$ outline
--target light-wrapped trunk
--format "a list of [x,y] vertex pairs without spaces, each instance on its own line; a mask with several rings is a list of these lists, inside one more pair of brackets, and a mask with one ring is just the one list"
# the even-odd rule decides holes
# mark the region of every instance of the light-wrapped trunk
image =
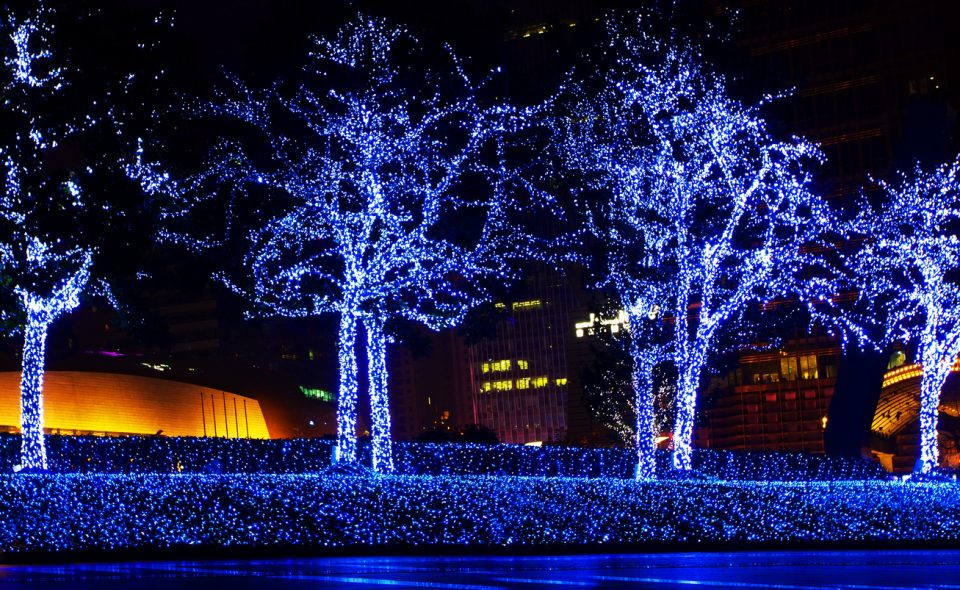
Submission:
[[920,452],[914,468],[914,473],[929,473],[938,467],[939,461],[938,436],[938,418],[941,390],[949,374],[953,359],[941,359],[935,350],[924,348],[921,352],[921,357],[923,369],[921,384],[919,418],[920,428]]
[[386,473],[393,471],[391,428],[386,360],[387,349],[383,323],[378,317],[366,321],[369,384],[372,424],[373,454],[373,470]]
[[685,361],[678,369],[679,373],[677,387],[676,412],[675,426],[673,434],[673,450],[672,461],[674,469],[683,470],[692,470],[692,435],[695,415],[697,391],[703,366],[702,355],[695,352],[686,356]]
[[654,362],[643,354],[636,340],[631,340],[630,347],[632,362],[632,382],[636,409],[635,442],[637,454],[637,463],[635,474],[636,479],[651,479],[656,477],[655,436],[653,381]]
[[338,392],[337,425],[337,447],[334,462],[352,463],[357,461],[357,419],[358,375],[356,352],[357,328],[357,316],[353,313],[348,311],[341,314],[338,338],[339,387]]
[[21,382],[21,444],[19,470],[47,470],[47,465],[43,429],[44,420],[43,389],[46,338],[50,321],[47,314],[34,310],[28,310],[24,339]]

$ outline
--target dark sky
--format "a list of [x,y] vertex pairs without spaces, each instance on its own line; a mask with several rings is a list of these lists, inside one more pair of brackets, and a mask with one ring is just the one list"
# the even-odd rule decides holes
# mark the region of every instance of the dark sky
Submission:
[[[311,35],[327,35],[335,33],[342,23],[360,8],[356,4],[343,1],[305,2],[301,1],[221,0],[199,2],[184,0],[141,2],[139,8],[146,13],[173,14],[175,25],[169,40],[170,48],[179,58],[178,77],[193,78],[201,83],[215,78],[222,69],[250,78],[265,81],[301,66],[309,48]],[[438,12],[426,10],[441,3],[434,2],[415,3],[413,8],[407,7],[406,14],[376,6],[377,2],[366,2],[366,12],[373,14],[392,13],[394,19],[413,23],[412,28],[417,32],[434,30]],[[469,45],[473,48],[482,44],[471,38]],[[460,9],[454,18],[461,19],[466,10]],[[478,30],[475,26],[468,29],[475,38]],[[453,37],[464,37],[455,30]]]
[[413,2],[374,0],[271,1],[267,0],[142,0],[136,4],[113,0],[132,10],[148,15],[159,13],[173,15],[175,25],[167,42],[178,63],[173,74],[185,83],[203,85],[216,80],[223,69],[242,76],[248,81],[266,83],[276,77],[301,66],[309,49],[311,35],[331,35],[357,11],[384,17],[406,26],[427,46],[437,47],[444,43],[450,44],[459,56],[467,59],[480,71],[506,64],[515,56],[507,38],[509,31],[531,23],[576,20],[581,24],[558,44],[555,37],[548,52],[555,53],[557,46],[570,49],[585,42],[595,18],[611,7],[638,6],[666,0],[526,0],[522,1],[496,0],[420,0]]

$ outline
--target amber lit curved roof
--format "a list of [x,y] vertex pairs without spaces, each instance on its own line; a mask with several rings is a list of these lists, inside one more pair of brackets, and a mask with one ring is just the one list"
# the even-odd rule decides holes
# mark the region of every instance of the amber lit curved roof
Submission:
[[[70,434],[121,434],[181,436],[214,436],[234,438],[270,438],[259,402],[251,398],[192,384],[140,376],[108,373],[68,371],[47,371],[44,381],[45,430]],[[0,372],[0,426],[7,430],[18,429],[20,423],[19,388],[20,372]]]
[[[918,364],[909,364],[890,370],[885,373],[881,392],[870,430],[878,434],[888,436],[896,434],[905,427],[918,419],[920,382],[922,374],[922,366]],[[955,415],[959,414],[956,404],[942,403],[939,411]],[[956,361],[952,368],[952,372],[960,372],[960,361]]]

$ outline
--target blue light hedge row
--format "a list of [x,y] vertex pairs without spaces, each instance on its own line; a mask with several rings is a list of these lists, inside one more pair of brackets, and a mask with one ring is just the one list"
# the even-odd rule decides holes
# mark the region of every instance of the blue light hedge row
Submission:
[[[309,473],[322,471],[330,466],[333,441],[316,439],[266,440],[209,438],[137,437],[81,437],[52,435],[47,437],[48,461],[52,472],[64,473]],[[397,443],[394,447],[394,463],[398,474],[421,475],[492,475],[632,478],[635,461],[633,450],[612,448],[532,447],[513,445],[476,445]],[[863,460],[798,454],[741,453],[700,450],[694,455],[694,467],[701,474],[721,479],[797,481],[882,478],[886,475],[877,463]],[[0,456],[6,465],[14,465],[20,437],[0,434]],[[669,455],[664,451],[657,456],[661,473],[669,471]],[[361,462],[370,465],[370,446],[360,445]]]
[[757,543],[901,541],[952,542],[960,541],[960,487],[953,484],[884,482],[749,482],[709,483],[686,481],[640,482],[614,479],[414,476],[133,474],[119,475],[96,474],[28,475],[0,475],[0,554],[13,558],[76,551],[103,551],[181,548],[347,548],[351,547],[611,545],[677,543],[685,544],[718,543],[737,547]]

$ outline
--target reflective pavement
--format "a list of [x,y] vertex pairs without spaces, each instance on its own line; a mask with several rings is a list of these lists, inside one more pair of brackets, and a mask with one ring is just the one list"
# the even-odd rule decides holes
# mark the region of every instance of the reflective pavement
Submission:
[[300,588],[349,589],[393,587],[475,590],[549,588],[563,587],[574,588],[774,588],[795,590],[819,588],[870,590],[912,588],[960,589],[960,551],[852,551],[820,552],[783,552],[623,554],[507,557],[503,556],[332,558],[178,562],[141,562],[24,566],[0,566],[0,588],[142,589],[247,588],[289,589]]

